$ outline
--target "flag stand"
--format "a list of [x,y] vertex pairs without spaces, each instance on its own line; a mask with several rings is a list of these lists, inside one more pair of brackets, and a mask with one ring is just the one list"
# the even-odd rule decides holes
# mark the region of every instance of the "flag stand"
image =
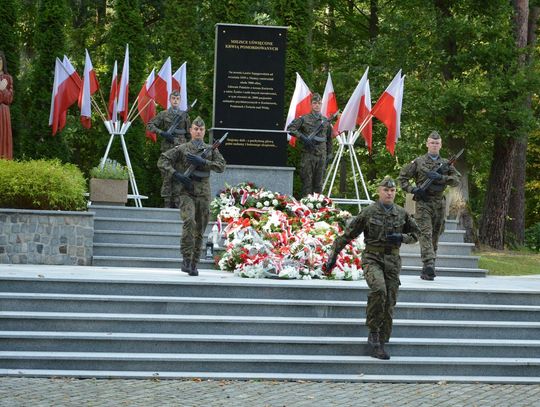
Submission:
[[[337,136],[339,144],[339,148],[327,172],[323,186],[323,193],[330,198],[336,203],[340,204],[358,204],[358,210],[361,211],[361,205],[367,205],[373,202],[369,197],[369,194],[367,188],[354,147],[355,142],[359,136],[361,130],[359,129],[354,132],[350,131],[346,134],[341,134]],[[339,198],[333,198],[331,194],[342,157],[346,149],[348,149],[353,176],[355,191],[355,199]],[[365,199],[360,199],[360,192],[358,182],[360,178],[365,195]],[[328,190],[326,187],[329,182]]]
[[104,155],[100,162],[100,166],[103,167],[110,151],[111,146],[115,136],[119,136],[121,141],[124,156],[128,170],[129,180],[131,187],[132,194],[128,194],[128,199],[134,199],[136,207],[142,208],[141,199],[146,199],[149,197],[142,195],[140,195],[138,189],[132,167],[124,137],[131,124],[131,121],[124,122],[108,120],[103,122],[110,135],[110,138]]

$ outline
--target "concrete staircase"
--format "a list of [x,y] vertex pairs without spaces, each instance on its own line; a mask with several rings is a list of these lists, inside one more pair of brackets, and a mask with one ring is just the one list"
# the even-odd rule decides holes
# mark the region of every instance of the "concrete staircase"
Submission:
[[8,265],[0,273],[0,375],[100,377],[192,377],[242,379],[382,381],[422,382],[449,381],[503,383],[540,383],[540,279],[470,278],[439,277],[435,282],[425,282],[414,276],[403,276],[395,317],[394,330],[388,349],[392,356],[388,362],[369,358],[364,322],[367,291],[366,282],[253,280],[237,278],[227,273],[205,270],[195,279],[174,270],[103,267],[31,266]]
[[[88,209],[95,212],[95,224],[93,266],[121,266],[165,268],[180,268],[179,242],[182,224],[178,210],[157,208],[137,208],[118,206],[92,206]],[[488,271],[478,268],[478,257],[471,255],[473,244],[463,242],[465,231],[457,229],[457,221],[447,221],[446,229],[440,240],[437,263],[437,275],[442,276],[459,276],[484,277]],[[421,265],[418,243],[414,245],[403,245],[401,251],[403,268],[402,275],[420,275]],[[214,268],[211,260],[201,259],[200,268]],[[212,222],[207,229],[207,235],[213,225]]]

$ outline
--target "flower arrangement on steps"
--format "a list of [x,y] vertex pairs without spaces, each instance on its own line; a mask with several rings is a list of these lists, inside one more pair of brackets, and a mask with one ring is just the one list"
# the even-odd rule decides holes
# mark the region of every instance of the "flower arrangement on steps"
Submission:
[[216,216],[219,230],[225,238],[224,251],[217,263],[221,270],[231,272],[243,277],[258,278],[313,279],[357,280],[363,277],[360,256],[364,240],[360,237],[345,247],[338,258],[336,266],[331,273],[327,273],[323,266],[328,258],[328,253],[336,236],[342,233],[346,223],[353,216],[348,212],[337,208],[329,198],[320,194],[312,194],[298,201],[292,197],[264,190],[251,183],[242,183],[233,187],[227,186],[211,203],[211,211]]

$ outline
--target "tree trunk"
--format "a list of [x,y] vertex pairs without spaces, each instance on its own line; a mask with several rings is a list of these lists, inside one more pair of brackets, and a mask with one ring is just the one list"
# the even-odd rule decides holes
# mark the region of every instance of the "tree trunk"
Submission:
[[516,140],[511,138],[507,139],[499,136],[495,138],[494,143],[493,157],[484,205],[483,214],[480,226],[479,238],[480,242],[496,249],[504,249],[504,225],[508,210],[510,193],[512,181],[512,169],[516,143]]
[[[518,245],[523,245],[525,236],[525,190],[526,176],[527,150],[528,138],[526,134],[517,141],[515,156],[515,165],[513,171],[513,178],[508,217],[506,225],[507,241],[511,239]],[[540,7],[533,7],[530,11],[528,22],[528,27],[524,20],[525,18],[523,11],[516,10],[516,25],[525,25],[527,29],[526,45],[532,50],[536,45],[536,29],[540,11]],[[524,109],[531,111],[531,95],[529,92],[524,103]],[[529,52],[523,64],[529,66],[532,62],[532,52]],[[518,47],[522,48],[524,46],[521,42],[523,41],[522,34],[518,34]]]

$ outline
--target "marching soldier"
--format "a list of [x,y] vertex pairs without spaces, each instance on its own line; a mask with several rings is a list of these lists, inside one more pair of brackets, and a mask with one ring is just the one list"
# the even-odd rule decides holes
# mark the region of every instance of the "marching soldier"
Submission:
[[[189,140],[189,135],[190,121],[188,113],[179,109],[181,98],[179,91],[172,91],[169,97],[171,107],[158,113],[147,125],[147,130],[157,134],[162,137],[160,151],[163,153],[176,146],[184,143]],[[170,176],[162,172],[162,180],[161,195],[164,200],[164,207],[169,208],[178,208],[178,197],[172,194],[172,180]]]
[[303,197],[313,193],[322,193],[323,178],[327,163],[332,158],[332,127],[330,122],[321,114],[322,100],[320,95],[316,93],[312,95],[311,105],[312,109],[311,113],[302,116],[292,121],[287,128],[287,132],[292,134],[299,138],[302,142],[303,146],[299,171],[300,178],[302,182],[302,195]]
[[[419,241],[423,266],[420,278],[427,280],[435,280],[435,263],[439,237],[443,233],[445,224],[446,204],[444,191],[447,186],[458,186],[460,174],[452,165],[448,165],[448,160],[443,158],[438,154],[443,144],[438,131],[433,131],[428,137],[426,144],[428,150],[427,154],[418,157],[401,169],[398,180],[402,189],[407,192],[413,194],[416,202],[415,219],[420,229]],[[418,187],[429,178],[433,180],[430,186],[424,190]],[[415,186],[410,183],[411,179],[415,180]]]
[[393,313],[400,283],[401,260],[399,249],[402,243],[410,244],[417,242],[418,227],[412,217],[401,207],[394,204],[394,200],[396,192],[396,183],[392,178],[386,177],[378,184],[378,201],[363,209],[360,214],[353,218],[346,228],[343,234],[335,239],[326,267],[327,273],[334,267],[339,253],[351,240],[364,233],[365,248],[362,254],[362,267],[369,290],[366,314],[366,324],[369,330],[368,343],[372,348],[372,357],[380,359],[390,359],[390,355],[385,351],[384,346],[389,340],[392,331]]
[[[212,146],[204,143],[205,124],[201,117],[197,117],[192,123],[190,129],[191,141],[177,146],[161,154],[158,164],[159,169],[174,179],[173,188],[173,196],[179,196],[179,203],[180,215],[183,222],[183,227],[180,245],[180,250],[182,257],[182,263],[181,270],[192,276],[198,276],[197,264],[202,250],[203,235],[209,220],[209,207],[211,199],[209,178],[211,170],[220,173],[224,171],[226,163],[222,155],[217,149],[213,149],[210,153],[203,158],[200,154]],[[195,171],[189,176],[184,174],[191,166],[195,166]]]

